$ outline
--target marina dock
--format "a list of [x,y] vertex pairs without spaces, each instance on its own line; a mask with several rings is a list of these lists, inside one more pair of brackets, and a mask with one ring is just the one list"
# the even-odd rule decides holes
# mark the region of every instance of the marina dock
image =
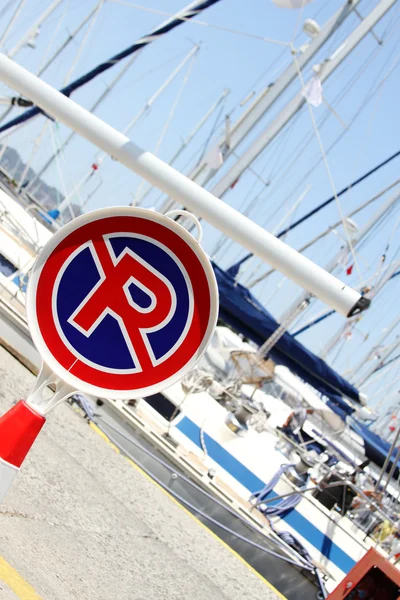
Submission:
[[[68,404],[62,404],[51,413],[44,429],[34,446],[4,503],[0,507],[0,587],[2,600],[112,600],[189,599],[198,600],[225,599],[271,599],[284,597],[273,589],[240,558],[120,453],[94,428],[89,425]],[[27,395],[35,376],[0,346],[0,412],[5,412],[13,402]]]

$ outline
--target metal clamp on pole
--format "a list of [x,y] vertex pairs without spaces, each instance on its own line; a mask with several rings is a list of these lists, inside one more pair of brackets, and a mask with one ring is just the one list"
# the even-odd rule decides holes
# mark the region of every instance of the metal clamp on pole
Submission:
[[360,294],[290,247],[186,177],[150,153],[137,146],[124,135],[50,86],[4,55],[0,55],[0,80],[26,98],[30,99],[47,114],[71,128],[167,194],[178,203],[186,207],[263,260],[343,315],[348,316],[367,307]]

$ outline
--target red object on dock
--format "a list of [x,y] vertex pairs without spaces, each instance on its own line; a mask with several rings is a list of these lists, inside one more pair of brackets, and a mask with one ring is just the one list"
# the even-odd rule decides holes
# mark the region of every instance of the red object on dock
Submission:
[[362,598],[366,600],[400,600],[400,572],[397,568],[378,552],[374,549],[370,549],[367,553],[352,569],[329,596],[327,600],[357,600]]
[[0,501],[4,498],[9,488],[21,465],[32,446],[36,438],[46,421],[45,417],[37,412],[22,399],[6,413],[0,417]]

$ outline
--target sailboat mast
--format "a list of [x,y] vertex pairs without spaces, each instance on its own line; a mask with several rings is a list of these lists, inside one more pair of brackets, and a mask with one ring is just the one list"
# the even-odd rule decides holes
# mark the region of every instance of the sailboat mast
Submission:
[[[72,131],[43,166],[36,174],[33,179],[29,182],[24,191],[27,193],[31,190],[33,195],[34,193],[33,186],[41,177],[53,163],[56,159],[65,149],[77,133]],[[136,54],[131,57],[120,71],[89,109],[93,114],[106,98],[116,85],[126,73],[139,56],[139,54]]]
[[[301,90],[286,106],[236,162],[232,167],[217,183],[212,189],[213,194],[221,198],[231,187],[243,173],[295,115],[306,102],[304,95]],[[397,0],[381,0],[375,8],[364,19],[330,57],[320,65],[318,76],[321,83],[327,80],[340,65],[372,29],[385,15]],[[299,70],[301,68],[300,57],[296,59]]]
[[8,36],[23,7],[26,2],[26,0],[20,0],[20,1],[17,7],[14,12],[12,17],[1,37],[0,42],[0,47],[3,47],[6,42]]
[[7,54],[8,58],[13,58],[26,44],[29,40],[35,33],[38,29],[56,9],[64,0],[54,0],[42,13],[38,18],[29,28],[22,37],[17,43]]
[[[228,144],[225,136],[220,139],[216,146],[209,152],[213,154],[221,151],[224,161],[234,152],[237,147],[249,134],[261,119],[292,82],[297,78],[296,64],[291,63],[277,81],[265,89],[236,123],[230,127]],[[308,47],[298,58],[298,64],[302,70],[314,56],[344,22],[361,0],[354,0],[345,4],[325,25],[317,35],[313,38]],[[210,167],[207,160],[203,159],[201,163],[188,175],[195,182],[203,186],[209,182],[216,173],[217,169]],[[170,211],[174,204],[172,200],[167,199],[160,212]],[[223,195],[218,192],[217,197]]]
[[[202,128],[215,111],[222,103],[230,93],[231,90],[225,89],[221,94],[217,101],[212,105],[206,113],[196,125],[189,135],[182,142],[182,143],[176,152],[168,162],[169,165],[173,165],[180,155],[186,149],[200,129]],[[141,199],[142,204],[151,191],[150,187],[143,195]]]
[[[128,124],[124,129],[122,133],[127,134],[136,124],[151,108],[155,102],[174,80],[193,56],[198,52],[200,46],[196,45],[188,53],[177,67],[172,71],[161,85],[145,104],[143,108],[138,113]],[[86,182],[90,179],[94,172],[92,166],[88,171],[68,195],[60,204],[58,208],[60,214],[71,201],[73,197],[78,193]],[[95,161],[96,171],[107,157],[108,153],[101,153]]]
[[45,112],[75,130],[91,142],[170,196],[178,203],[188,207],[195,213],[256,255],[271,264],[298,284],[342,314],[350,316],[366,308],[370,304],[361,295],[350,288],[305,257],[267,232],[261,227],[232,208],[149,152],[137,146],[126,136],[80,106],[60,92],[50,86],[4,55],[0,55],[0,80],[30,99]]
[[[25,33],[22,37],[17,43],[7,54],[8,58],[13,58],[27,43],[40,27],[47,19],[56,9],[64,0],[54,0],[42,13],[29,29]],[[12,111],[13,106],[9,106],[0,116],[0,122]]]

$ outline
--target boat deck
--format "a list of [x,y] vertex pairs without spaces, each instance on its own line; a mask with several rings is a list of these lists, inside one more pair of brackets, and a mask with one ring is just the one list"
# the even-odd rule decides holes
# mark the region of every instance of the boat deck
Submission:
[[[282,597],[245,563],[123,456],[117,453],[96,430],[81,419],[70,406],[62,405],[55,409],[31,452],[9,494],[0,507],[0,589],[2,598],[28,600],[114,600],[176,599],[189,598],[194,600],[229,599],[270,599]],[[0,414],[9,408],[12,402],[26,395],[35,377],[4,349],[0,346]]]

